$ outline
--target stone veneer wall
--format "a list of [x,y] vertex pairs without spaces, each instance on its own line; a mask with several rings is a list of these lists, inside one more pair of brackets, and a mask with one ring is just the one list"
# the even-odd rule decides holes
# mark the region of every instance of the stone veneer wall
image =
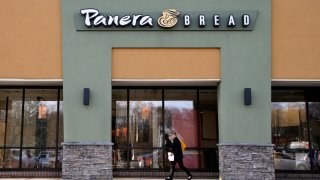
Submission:
[[274,145],[270,144],[254,144],[232,143],[222,143],[218,144],[219,150],[219,166],[220,178],[224,180],[235,179],[245,180],[248,179],[262,179],[271,180],[275,179],[275,175],[273,157],[272,158],[273,150]]
[[105,180],[109,179],[113,179],[112,168],[112,143],[106,142],[74,142],[70,143],[63,143],[63,150],[62,173],[62,179],[72,179],[81,180],[98,179]]

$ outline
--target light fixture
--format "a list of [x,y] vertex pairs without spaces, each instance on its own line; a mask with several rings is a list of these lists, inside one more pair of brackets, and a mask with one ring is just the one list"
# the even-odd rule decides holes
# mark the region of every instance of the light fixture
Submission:
[[90,89],[88,88],[84,88],[83,93],[83,105],[89,105],[90,95]]
[[251,92],[251,88],[244,88],[244,104],[247,105],[251,105],[252,101]]

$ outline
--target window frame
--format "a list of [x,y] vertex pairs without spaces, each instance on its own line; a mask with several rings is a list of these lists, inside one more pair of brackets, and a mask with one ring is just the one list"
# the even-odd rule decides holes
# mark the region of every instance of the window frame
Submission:
[[[291,91],[289,90],[296,91],[303,91],[303,102],[305,103],[306,111],[307,130],[308,140],[308,144],[311,145],[312,142],[311,141],[310,125],[309,108],[309,104],[310,102],[314,102],[313,100],[315,97],[320,103],[320,87],[316,87],[298,86],[276,86],[271,88],[271,103],[276,102],[280,102],[278,101],[273,101],[273,97],[272,95],[273,91],[278,90],[286,90]],[[276,173],[318,173],[320,172],[320,168],[319,170],[315,169],[312,169],[312,165],[310,170],[275,170]],[[319,95],[316,97],[314,95],[315,92],[319,92]],[[312,149],[309,146],[309,148],[308,150]],[[273,119],[269,120],[272,121],[272,120]],[[309,162],[310,164],[312,163],[310,162]],[[271,135],[272,137],[272,132]]]
[[[213,90],[217,91],[217,87],[201,86],[194,87],[192,86],[150,86],[113,86],[111,90],[126,90],[127,94],[127,100],[126,98],[127,104],[127,126],[129,126],[129,111],[130,103],[129,105],[130,99],[130,90],[132,89],[136,90],[141,89],[147,89],[149,90],[154,89],[161,90],[162,98],[161,97],[162,105],[162,126],[165,127],[165,105],[164,107],[165,99],[165,90],[196,90],[196,103],[195,109],[199,111],[197,111],[197,116],[199,119],[200,115],[199,106],[201,103],[199,99],[200,94],[200,90]],[[209,147],[200,147],[199,145],[196,147],[186,147],[186,151],[190,150],[191,151],[197,151],[199,156],[199,168],[195,169],[191,169],[192,171],[199,172],[218,172],[218,170],[213,170],[210,168],[201,168],[202,164],[201,155],[205,150],[214,150],[218,154],[218,147],[213,148]],[[167,171],[169,168],[130,168],[130,160],[128,160],[126,168],[120,168],[112,167],[116,171],[135,171],[139,170],[144,171],[144,170],[159,171]],[[162,147],[137,148],[139,149],[143,149],[151,151],[158,150],[162,150],[163,154],[162,155],[162,160],[166,159],[165,158],[164,137],[165,133],[162,133]],[[129,143],[127,143],[125,148],[124,146],[118,147],[113,146],[113,150],[117,150],[119,149],[123,150],[127,150],[127,157],[129,157],[129,151],[136,148],[129,147]],[[216,116],[216,137],[215,141],[217,145],[219,142],[218,118]],[[200,128],[198,123],[198,143],[201,139],[199,128]],[[129,131],[127,137],[127,142],[129,142]],[[218,116],[218,111],[215,115]]]
[[[3,89],[17,89],[22,90],[22,107],[21,118],[20,137],[20,141],[19,146],[7,146],[5,141],[3,147],[0,147],[0,150],[3,150],[4,152],[2,159],[5,160],[6,155],[5,151],[13,149],[17,149],[20,150],[19,159],[19,164],[18,168],[0,168],[0,171],[49,171],[61,171],[63,167],[58,167],[58,154],[62,154],[62,146],[59,146],[59,133],[60,135],[59,129],[60,123],[63,122],[63,117],[61,121],[60,118],[60,102],[63,101],[63,86],[5,86],[1,85],[0,87],[0,91]],[[50,147],[44,146],[46,147],[27,146],[23,146],[23,136],[24,126],[25,98],[26,90],[33,90],[31,89],[36,89],[57,90],[57,95],[56,99],[57,105],[57,114],[55,128],[56,128],[55,139],[55,145],[54,147]],[[24,150],[40,150],[38,151],[44,150],[48,151],[49,150],[54,150],[56,156],[55,157],[55,163],[53,168],[26,168],[22,167],[22,155]],[[7,131],[5,128],[5,138],[7,135]]]

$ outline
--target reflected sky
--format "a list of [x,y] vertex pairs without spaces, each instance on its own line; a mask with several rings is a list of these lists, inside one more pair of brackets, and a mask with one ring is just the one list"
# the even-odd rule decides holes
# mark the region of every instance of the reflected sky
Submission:
[[290,107],[293,108],[305,109],[305,102],[276,102],[272,103],[272,109],[286,109]]
[[[186,109],[194,109],[194,103],[193,101],[181,100],[177,101],[165,101],[165,107],[168,108]],[[137,105],[144,106],[146,105],[154,107],[161,107],[162,105],[162,101],[130,101],[130,105],[133,106]],[[126,107],[127,105],[127,101],[116,101],[116,105],[119,107]]]

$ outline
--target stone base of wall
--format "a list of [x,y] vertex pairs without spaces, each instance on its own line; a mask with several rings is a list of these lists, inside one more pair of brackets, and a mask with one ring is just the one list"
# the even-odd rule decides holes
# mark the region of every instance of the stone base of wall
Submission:
[[[170,171],[169,169],[163,170],[139,170],[135,169],[132,170],[114,169],[113,173],[113,177],[118,178],[127,178],[129,179],[131,177],[149,179],[164,179],[164,177],[168,177],[170,175]],[[206,172],[196,171],[192,171],[191,174],[192,174],[194,179],[200,178],[201,179],[218,179],[219,177],[219,173],[217,172]],[[186,173],[182,170],[177,168],[174,174],[174,179],[186,179]]]
[[112,171],[112,143],[106,142],[73,142],[71,143],[63,143],[63,150],[62,173],[62,179],[88,180],[95,179],[99,179],[104,180],[113,178]]
[[1,169],[0,172],[0,178],[8,178],[12,179],[17,178],[54,178],[61,178],[61,170],[50,170],[36,169],[18,170],[5,170]]
[[228,180],[231,179],[238,179],[242,180],[251,179],[266,179],[271,180],[275,179],[275,175],[274,164],[272,155],[273,151],[273,144],[254,144],[232,143],[222,143],[218,144],[219,150],[219,172],[220,178]]

